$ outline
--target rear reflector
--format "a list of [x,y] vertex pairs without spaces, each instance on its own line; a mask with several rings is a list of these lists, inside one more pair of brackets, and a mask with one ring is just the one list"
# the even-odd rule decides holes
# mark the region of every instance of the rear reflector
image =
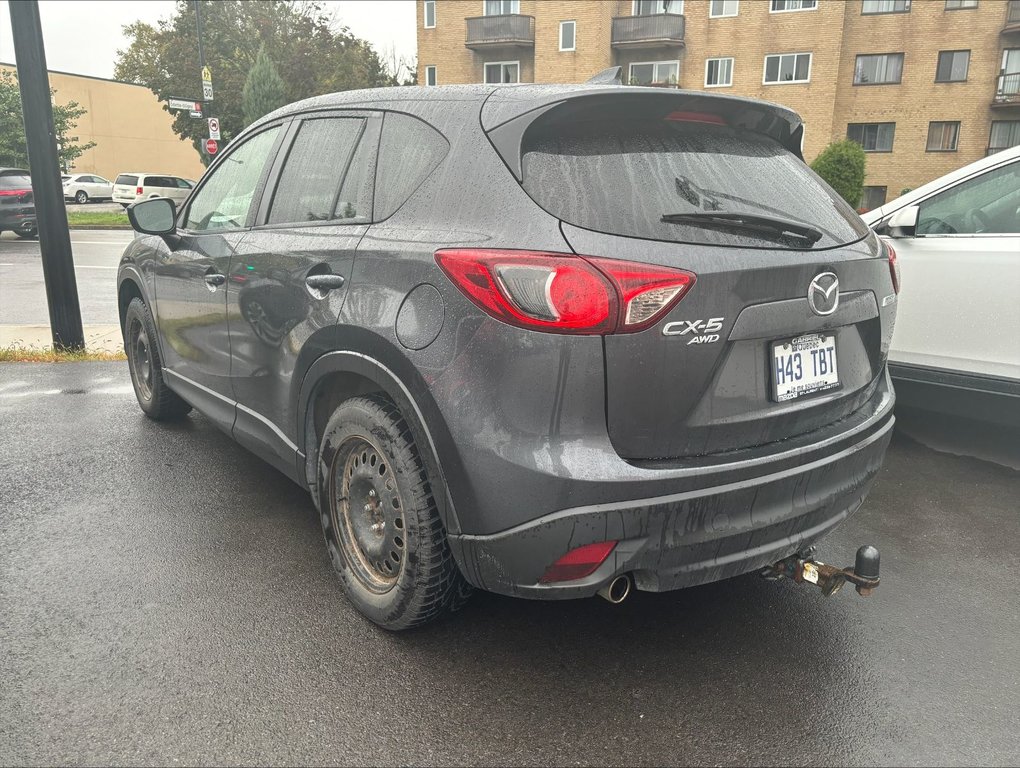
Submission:
[[686,122],[694,122],[721,125],[726,125],[727,123],[721,116],[709,113],[694,112],[686,111],[673,111],[664,118],[669,121]]
[[540,579],[540,583],[562,582],[575,580],[583,578],[593,573],[605,561],[616,546],[617,541],[604,541],[579,547],[568,552],[551,565]]
[[687,271],[630,262],[560,253],[486,249],[446,249],[435,252],[436,261],[451,280],[471,301],[492,316],[515,326],[547,332],[591,335],[636,332],[651,326],[685,295],[695,282],[695,276]]

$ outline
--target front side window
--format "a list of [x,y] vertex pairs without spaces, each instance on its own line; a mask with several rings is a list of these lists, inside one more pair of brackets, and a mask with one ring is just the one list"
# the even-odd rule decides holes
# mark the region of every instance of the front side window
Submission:
[[679,61],[663,61],[661,62],[652,62],[634,63],[630,64],[629,81],[631,85],[677,85],[679,77]]
[[969,179],[920,203],[916,231],[916,235],[979,234],[983,233],[1012,234],[1020,232],[1020,221],[1015,214],[1020,203],[1019,164],[1013,163],[986,172],[975,178]]
[[863,15],[910,12],[911,0],[863,0],[861,13]]
[[960,126],[960,121],[934,121],[929,124],[926,152],[953,152],[957,151]]
[[858,55],[856,59],[854,85],[898,84],[902,81],[903,60],[904,56],[901,52],[888,54]]
[[712,18],[737,16],[739,11],[739,0],[711,0],[709,17]]
[[711,58],[706,61],[706,68],[705,87],[723,87],[732,85],[733,66],[734,60],[731,56],[721,58]]
[[817,9],[817,0],[771,0],[770,5],[770,12],[774,13],[779,12],[800,11],[813,10]]
[[887,123],[853,123],[848,125],[847,138],[861,145],[865,152],[892,152],[895,129],[895,123],[889,122]]
[[946,0],[945,9],[948,10],[952,10],[971,9],[976,8],[978,4],[978,0]]
[[484,82],[487,84],[499,84],[516,83],[520,82],[519,73],[519,62],[494,62],[485,64],[484,71]]
[[970,50],[961,51],[940,51],[938,59],[935,82],[961,82],[967,80],[969,66]]
[[560,36],[559,51],[574,51],[576,48],[575,34],[576,30],[576,21],[562,21],[560,24]]
[[485,0],[484,9],[484,15],[490,16],[495,15],[499,15],[520,14],[520,4],[519,0]]
[[1014,120],[1012,121],[992,121],[991,126],[989,140],[988,155],[1005,149],[1020,145],[1020,120]]
[[424,28],[433,28],[436,26],[435,7],[435,0],[425,0],[424,5]]
[[860,209],[863,211],[868,211],[881,206],[885,204],[887,195],[887,186],[864,186]]
[[281,126],[273,126],[254,135],[224,157],[210,173],[201,187],[191,198],[184,225],[186,229],[194,231],[221,231],[246,227],[250,208],[261,178],[271,158],[273,148]]
[[789,54],[770,55],[765,57],[764,84],[800,83],[808,82],[810,78],[811,53],[793,53]]
[[326,221],[337,218],[336,211],[340,185],[362,133],[365,121],[359,118],[322,118],[303,121],[286,157],[273,198],[268,219],[269,224],[296,223]]
[[638,16],[666,14],[683,14],[683,0],[634,0],[633,15]]
[[437,68],[433,65],[429,65],[425,67],[425,84],[428,86],[433,86],[437,85]]

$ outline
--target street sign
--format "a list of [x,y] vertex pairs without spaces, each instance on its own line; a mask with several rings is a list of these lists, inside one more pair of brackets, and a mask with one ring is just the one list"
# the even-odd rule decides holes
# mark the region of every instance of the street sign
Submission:
[[202,70],[203,101],[213,101],[213,89],[211,69],[206,65]]
[[215,155],[218,150],[218,144],[216,140],[212,138],[208,138],[205,144],[205,149],[209,155]]
[[203,115],[201,111],[191,110],[188,115],[192,118],[201,118],[204,116]]
[[168,109],[173,110],[184,110],[192,112],[202,112],[202,107],[201,102],[191,99],[178,98],[174,97],[167,98]]
[[206,65],[202,70],[202,78],[203,82],[207,82],[211,83],[212,79],[211,69]]
[[220,140],[220,131],[218,118],[211,117],[208,118],[209,138],[213,140]]

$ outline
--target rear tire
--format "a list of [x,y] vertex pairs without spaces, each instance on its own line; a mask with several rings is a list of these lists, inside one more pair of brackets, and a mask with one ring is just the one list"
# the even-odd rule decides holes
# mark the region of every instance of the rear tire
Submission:
[[83,190],[79,190],[75,195],[75,199],[76,203],[82,205],[87,203],[89,198],[87,193]]
[[34,239],[38,234],[38,229],[35,227],[27,229],[17,229],[13,230],[18,237],[24,239]]
[[158,422],[182,418],[190,412],[192,406],[167,387],[163,375],[163,369],[158,347],[155,325],[147,304],[139,297],[131,301],[125,314],[124,327],[125,347],[133,386],[139,405],[146,416]]
[[350,602],[367,618],[387,630],[395,631],[420,626],[460,607],[472,591],[454,561],[434,499],[433,487],[407,423],[393,403],[379,395],[349,399],[336,409],[329,420],[320,445],[317,482],[321,509],[320,516],[329,556]]

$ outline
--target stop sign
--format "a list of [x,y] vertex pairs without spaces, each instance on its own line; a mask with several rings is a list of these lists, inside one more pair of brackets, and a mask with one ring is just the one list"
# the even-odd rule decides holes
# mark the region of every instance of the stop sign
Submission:
[[218,148],[218,144],[216,140],[209,138],[205,144],[205,148],[208,154],[212,155],[216,154]]

